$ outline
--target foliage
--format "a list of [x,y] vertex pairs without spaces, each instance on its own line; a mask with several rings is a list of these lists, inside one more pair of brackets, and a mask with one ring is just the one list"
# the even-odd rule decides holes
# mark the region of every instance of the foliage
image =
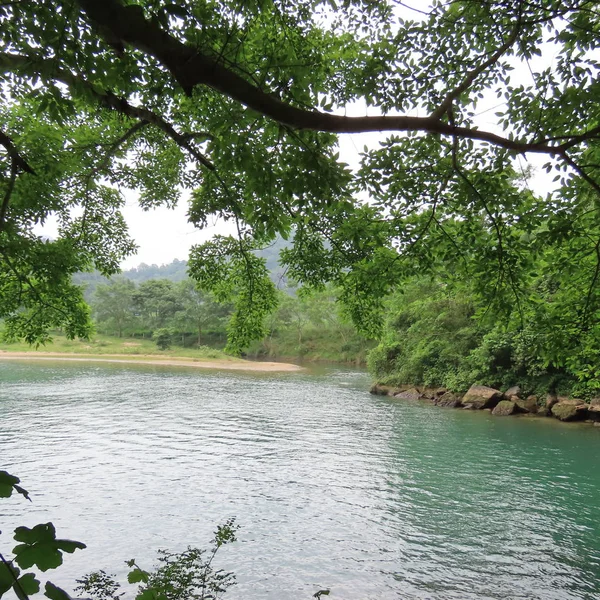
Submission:
[[400,384],[408,383],[435,386],[468,387],[472,382],[461,381],[460,375],[465,359],[482,339],[474,319],[475,309],[472,299],[465,294],[456,293],[440,282],[417,279],[406,285],[389,299],[384,339],[369,353],[368,364],[370,372],[378,379]]
[[[589,345],[579,349],[566,345],[557,348],[556,341],[567,335],[561,322],[540,318],[540,302],[537,295],[532,296],[532,301],[518,306],[497,308],[483,297],[467,282],[452,281],[448,278],[434,279],[414,278],[388,300],[384,336],[379,345],[370,352],[368,362],[370,372],[381,382],[396,385],[444,386],[456,391],[465,391],[471,384],[482,384],[504,389],[517,383],[524,391],[542,395],[548,392],[589,397],[597,394],[598,384],[594,366],[599,339],[593,335],[582,337]],[[546,309],[558,301],[555,294],[542,296],[542,304]]]
[[132,281],[124,277],[112,279],[108,284],[98,284],[91,302],[92,310],[99,331],[114,333],[118,336],[140,334],[156,337],[158,330],[170,330],[171,343],[180,340],[185,347],[190,336],[199,347],[203,343],[205,335],[214,341],[215,337],[225,337],[227,320],[231,312],[231,305],[216,302],[211,294],[201,292],[192,280],[186,279],[176,283],[164,279],[160,280],[148,279],[137,285]]
[[96,287],[94,298],[94,308],[97,320],[109,328],[116,331],[119,337],[122,337],[127,327],[132,325],[135,321],[134,304],[135,285],[127,279],[116,279],[111,281],[109,285],[100,285]]
[[172,331],[167,328],[161,328],[154,331],[153,336],[159,350],[166,350],[171,347],[172,339]]
[[[13,539],[19,543],[12,550],[12,558],[8,559],[0,552],[0,597],[12,590],[19,600],[28,600],[29,596],[36,594],[40,591],[41,584],[33,571],[21,575],[21,569],[29,569],[34,566],[42,572],[59,567],[63,561],[63,552],[70,553],[86,547],[84,543],[65,539],[57,539],[55,529],[52,523],[35,525],[32,529],[22,526],[15,529]],[[14,491],[29,499],[28,493],[19,485],[20,479],[4,471],[0,471],[0,497],[10,497]],[[53,600],[70,600],[68,594],[62,589],[47,581],[45,585],[45,596]]]
[[[197,346],[187,347],[175,346],[170,350],[160,351],[152,340],[148,337],[144,338],[138,337],[126,337],[120,338],[97,334],[90,340],[70,340],[59,333],[53,332],[53,340],[42,349],[43,352],[72,353],[87,355],[93,355],[110,358],[111,356],[120,357],[125,355],[130,359],[138,358],[142,360],[149,355],[154,355],[162,357],[200,359],[216,358],[227,361],[234,361],[235,359],[225,354],[220,350],[206,346]],[[34,350],[26,343],[15,343],[0,343],[0,350],[12,352],[36,352],[41,349]]]
[[[186,551],[179,553],[159,551],[159,567],[151,572],[141,569],[134,560],[127,561],[130,571],[127,578],[129,584],[139,584],[135,599],[140,600],[216,600],[230,587],[235,584],[235,574],[219,569],[215,570],[212,563],[219,549],[224,545],[236,541],[236,532],[239,528],[233,519],[229,519],[224,524],[219,526],[208,550],[189,547]],[[87,575],[77,581],[80,585],[76,588],[79,592],[87,594],[95,600],[116,600],[124,595],[118,582],[102,570]]]
[[[544,255],[543,241],[558,248],[553,261],[539,262],[549,283],[560,280],[558,295],[570,293],[563,268],[575,266],[574,279],[588,282],[569,308],[562,300],[539,312],[561,325],[564,342],[572,349],[582,334],[586,350],[595,352],[599,252],[597,230],[599,126],[597,43],[600,17],[590,0],[563,2],[544,0],[432,2],[414,11],[393,0],[376,2],[316,0],[212,3],[193,0],[58,0],[52,3],[8,2],[0,5],[0,79],[7,100],[0,111],[0,313],[10,337],[44,342],[52,327],[62,327],[69,336],[89,336],[89,316],[79,291],[69,283],[74,272],[96,269],[109,276],[133,249],[120,212],[126,188],[138,190],[141,206],[174,205],[186,191],[191,197],[189,218],[201,229],[219,217],[234,224],[237,234],[211,240],[193,249],[188,269],[204,289],[235,305],[229,329],[229,349],[236,353],[266,332],[265,316],[276,308],[278,298],[262,259],[254,253],[280,237],[294,241],[281,252],[288,276],[305,286],[319,289],[333,281],[349,316],[369,336],[381,334],[385,297],[405,278],[432,271],[450,259],[495,306],[521,304],[533,292],[529,242],[510,227],[517,222],[530,234],[535,232],[534,252]],[[541,200],[515,174],[519,156],[541,155],[557,178],[555,192]],[[337,155],[340,134],[385,131],[380,147],[366,147],[355,173]],[[52,219],[59,223],[59,236],[49,242],[34,228]],[[342,116],[353,103],[373,116]],[[591,369],[575,356],[569,370]],[[156,311],[157,328],[165,325]]]
[[322,291],[307,293],[301,290],[295,295],[280,292],[279,305],[276,311],[267,320],[268,334],[260,341],[250,346],[248,354],[254,356],[300,358],[306,360],[319,360],[365,364],[367,351],[373,342],[358,333],[337,302],[335,290],[327,288]]

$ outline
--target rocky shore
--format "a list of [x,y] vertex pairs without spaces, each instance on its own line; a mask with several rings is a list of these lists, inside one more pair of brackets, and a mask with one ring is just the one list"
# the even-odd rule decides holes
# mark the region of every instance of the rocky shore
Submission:
[[600,398],[595,398],[588,402],[580,399],[551,395],[540,397],[534,395],[524,396],[519,386],[514,386],[503,392],[490,387],[474,385],[463,395],[454,393],[444,388],[402,387],[393,387],[375,383],[370,390],[372,394],[389,396],[403,400],[423,400],[441,407],[458,408],[469,410],[487,410],[496,416],[507,416],[523,414],[557,418],[562,421],[587,421],[600,428]]

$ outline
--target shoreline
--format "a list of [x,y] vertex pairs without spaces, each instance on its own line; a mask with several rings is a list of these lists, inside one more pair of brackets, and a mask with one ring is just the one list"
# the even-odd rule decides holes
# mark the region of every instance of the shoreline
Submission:
[[545,399],[534,395],[524,396],[518,384],[504,391],[481,385],[472,385],[466,393],[454,393],[445,388],[433,388],[405,385],[399,387],[376,383],[370,389],[370,394],[386,396],[403,400],[423,400],[440,407],[478,411],[482,410],[489,411],[492,415],[501,417],[525,415],[539,417],[551,417],[563,422],[586,422],[600,428],[600,397],[594,398],[587,402],[582,399],[548,394]]
[[132,355],[124,354],[108,354],[104,355],[80,353],[10,351],[0,350],[0,360],[18,360],[80,362],[98,362],[118,364],[136,364],[160,366],[180,366],[201,369],[228,370],[260,372],[300,372],[306,370],[301,366],[289,363],[247,361],[240,359],[207,359],[184,357],[172,357],[164,358],[149,354]]

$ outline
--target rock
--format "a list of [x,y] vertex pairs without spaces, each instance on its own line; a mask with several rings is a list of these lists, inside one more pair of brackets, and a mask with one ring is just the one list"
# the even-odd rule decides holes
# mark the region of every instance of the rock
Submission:
[[508,416],[514,414],[518,411],[518,407],[516,403],[508,400],[503,400],[498,403],[493,410],[492,414],[496,416]]
[[411,388],[411,389],[394,394],[395,398],[406,400],[418,400],[423,397],[421,393],[415,388]]
[[513,396],[515,396],[520,397],[521,393],[521,387],[517,385],[518,386],[513,386],[504,392],[504,396],[509,399]]
[[588,406],[588,411],[595,413],[599,413],[600,415],[600,398],[595,398],[590,401],[590,402]]
[[562,421],[567,421],[580,420],[586,418],[587,409],[587,405],[583,404],[577,405],[571,403],[559,402],[552,407],[551,412],[557,418]]
[[582,405],[586,404],[584,400],[575,398],[562,398],[562,400],[559,396],[559,402],[562,404],[576,406]]
[[438,388],[435,392],[435,396],[440,397],[447,393],[448,392],[447,388],[440,387],[442,388]]
[[462,400],[462,404],[472,404],[474,409],[492,408],[496,406],[503,396],[502,392],[498,390],[484,386],[477,386],[473,385],[466,393]]
[[463,409],[466,410],[472,410],[473,408],[473,404],[469,403],[464,405],[463,404]]
[[596,427],[600,427],[600,422],[595,422],[594,425]]
[[438,399],[437,404],[438,406],[455,408],[461,406],[461,401],[460,396],[451,392],[447,392]]
[[536,414],[539,416],[543,416],[548,417],[546,416],[551,416],[551,410],[548,408],[544,406],[545,407],[538,407],[537,410]]
[[370,393],[374,395],[392,396],[398,391],[397,388],[393,388],[393,387],[377,383],[376,383],[370,388]]
[[538,411],[537,396],[530,396],[524,400],[520,399],[514,400],[519,410],[523,412],[530,413],[537,413]]
[[437,389],[439,388],[428,388],[426,387],[422,389],[421,394],[421,399],[425,399],[430,400],[435,402],[437,398]]
[[558,403],[558,399],[556,395],[552,394],[548,394],[546,397],[546,401],[545,405],[547,409],[551,409],[554,405]]

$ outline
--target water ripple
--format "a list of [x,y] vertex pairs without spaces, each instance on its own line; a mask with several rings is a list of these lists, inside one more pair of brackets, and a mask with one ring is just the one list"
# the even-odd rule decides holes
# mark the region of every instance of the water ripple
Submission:
[[20,476],[35,501],[30,507],[15,499],[2,502],[2,528],[53,520],[62,535],[87,542],[89,549],[71,556],[52,579],[69,587],[74,578],[99,567],[123,575],[123,561],[134,556],[145,565],[153,563],[157,547],[180,551],[189,544],[205,546],[216,524],[233,515],[242,527],[238,543],[223,550],[220,566],[234,569],[240,583],[227,594],[233,599],[308,599],[317,589],[332,588],[332,599],[591,599],[600,596],[600,473],[593,458],[600,455],[599,430],[526,419],[496,419],[485,413],[445,410],[368,395],[366,376],[349,370],[313,375],[249,375],[189,372],[161,367],[0,363],[0,448],[3,466]]

